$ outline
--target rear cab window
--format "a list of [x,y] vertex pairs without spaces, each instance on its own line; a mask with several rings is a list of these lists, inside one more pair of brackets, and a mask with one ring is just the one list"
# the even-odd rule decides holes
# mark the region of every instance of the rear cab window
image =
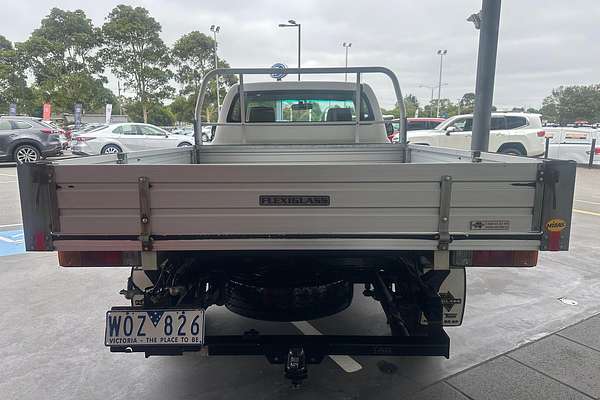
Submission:
[[[277,90],[273,91],[253,91],[245,92],[246,122],[279,122],[284,123],[303,122],[335,122],[356,121],[356,114],[354,98],[356,92],[350,91],[296,90]],[[374,114],[367,98],[363,93],[361,101],[361,121],[374,121]],[[228,113],[227,122],[240,122],[240,112],[239,95],[236,95]]]

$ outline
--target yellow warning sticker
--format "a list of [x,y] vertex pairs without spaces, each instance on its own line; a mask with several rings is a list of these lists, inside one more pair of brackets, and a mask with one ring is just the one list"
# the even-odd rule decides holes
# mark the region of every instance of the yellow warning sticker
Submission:
[[547,231],[552,232],[559,232],[566,228],[567,225],[565,220],[556,218],[557,219],[553,219],[549,220],[546,224],[546,227]]

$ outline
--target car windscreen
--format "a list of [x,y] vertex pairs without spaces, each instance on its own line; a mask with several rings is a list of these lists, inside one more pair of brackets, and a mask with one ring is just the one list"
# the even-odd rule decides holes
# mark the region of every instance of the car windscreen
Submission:
[[[355,99],[355,91],[336,90],[327,91],[319,90],[277,90],[275,91],[250,91],[245,93],[246,122],[280,122],[284,123],[299,122],[333,122],[356,121]],[[361,104],[361,121],[374,120],[374,115],[367,97],[363,94]],[[236,95],[228,114],[227,122],[240,122],[240,114],[239,95]]]

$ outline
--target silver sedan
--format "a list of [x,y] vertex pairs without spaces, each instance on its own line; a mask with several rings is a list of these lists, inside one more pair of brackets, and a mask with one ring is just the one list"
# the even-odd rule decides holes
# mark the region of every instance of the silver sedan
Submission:
[[121,152],[129,152],[133,151],[190,146],[194,144],[194,140],[193,136],[182,135],[170,133],[154,125],[137,123],[120,123],[106,126],[100,129],[85,133],[76,136],[71,145],[73,154],[84,155],[113,154]]

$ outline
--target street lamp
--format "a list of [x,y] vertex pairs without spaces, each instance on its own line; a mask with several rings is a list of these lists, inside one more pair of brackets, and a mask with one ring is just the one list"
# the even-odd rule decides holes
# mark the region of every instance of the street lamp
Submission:
[[[217,42],[217,34],[220,30],[220,26],[211,25],[210,30],[213,34],[214,38],[214,59],[215,69],[218,68]],[[220,111],[220,105],[219,82],[219,77],[217,74],[215,83],[216,87],[217,109],[217,117],[218,119],[218,114]]]
[[[430,104],[432,104],[434,99],[434,89],[438,88],[439,85],[437,84],[431,85],[427,85],[421,84],[417,87],[422,88],[426,88],[431,90]],[[430,117],[433,117],[433,110],[431,107],[430,112]],[[449,84],[445,83],[442,83],[441,86],[446,86]]]
[[[282,27],[297,27],[298,29],[298,69],[302,68],[301,67],[301,24],[298,23],[294,20],[290,19],[289,21],[288,19],[288,24],[280,24],[277,26]],[[300,81],[300,71],[298,71],[298,81]]]
[[445,50],[438,50],[437,53],[440,57],[439,81],[438,90],[438,97],[437,108],[436,117],[439,117],[440,106],[441,96],[442,79],[442,75],[443,57],[447,54],[447,50],[443,49]]
[[[345,49],[345,67],[347,70],[348,66],[348,53],[349,49],[352,45],[352,43],[350,41],[349,43],[343,42],[343,46]],[[347,82],[347,72],[345,72],[345,82]]]

